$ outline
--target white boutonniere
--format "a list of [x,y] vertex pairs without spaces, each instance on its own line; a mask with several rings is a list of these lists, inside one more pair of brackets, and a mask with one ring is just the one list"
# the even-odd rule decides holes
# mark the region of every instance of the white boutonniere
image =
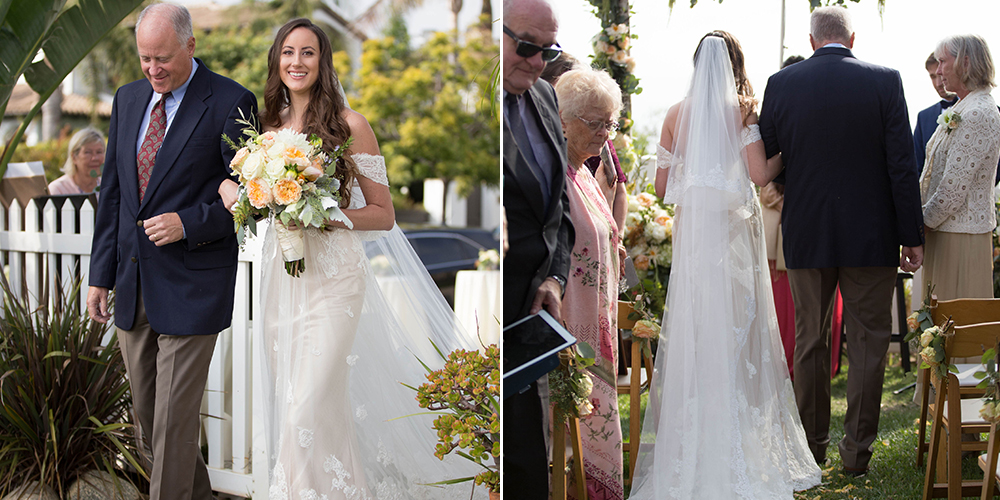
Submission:
[[938,125],[945,127],[947,134],[958,127],[962,119],[960,113],[956,112],[953,108],[949,108],[943,111],[942,111],[937,120]]

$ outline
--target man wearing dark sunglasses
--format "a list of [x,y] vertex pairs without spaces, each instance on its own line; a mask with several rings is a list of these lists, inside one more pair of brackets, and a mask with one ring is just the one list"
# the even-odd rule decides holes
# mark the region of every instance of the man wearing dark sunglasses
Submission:
[[[507,220],[509,248],[504,257],[504,326],[544,309],[558,320],[574,236],[564,184],[568,160],[554,90],[539,77],[546,64],[559,56],[561,49],[556,42],[557,23],[553,10],[546,0],[504,0],[503,80],[504,108],[503,162],[504,207]],[[549,494],[547,433],[549,417],[547,376],[543,376],[520,392],[503,401],[504,471],[503,491],[508,498],[546,500]],[[513,340],[505,343],[505,359],[524,347]]]

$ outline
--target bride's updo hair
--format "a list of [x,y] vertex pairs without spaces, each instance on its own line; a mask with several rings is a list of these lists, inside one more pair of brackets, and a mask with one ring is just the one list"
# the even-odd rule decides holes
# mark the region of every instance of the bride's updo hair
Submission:
[[758,101],[754,96],[754,91],[747,77],[744,62],[744,56],[740,45],[737,39],[731,34],[725,31],[720,30],[716,30],[706,34],[699,43],[694,56],[696,62],[703,41],[709,37],[716,37],[721,38],[725,41],[733,71],[735,80],[737,95],[739,100],[744,123],[749,115],[755,111]]
[[[309,101],[303,120],[302,134],[314,134],[324,141],[322,149],[329,154],[351,136],[350,127],[343,115],[346,105],[340,90],[340,84],[332,63],[332,48],[328,37],[323,30],[307,19],[300,18],[289,21],[279,29],[268,54],[268,74],[264,94],[264,107],[258,115],[263,126],[275,128],[282,127],[280,113],[290,104],[287,86],[282,82],[280,68],[282,47],[289,34],[297,28],[305,28],[314,33],[318,40],[319,75],[311,89]],[[350,204],[351,186],[356,176],[357,168],[351,156],[345,153],[338,161],[335,176],[341,183],[339,191],[344,207]]]

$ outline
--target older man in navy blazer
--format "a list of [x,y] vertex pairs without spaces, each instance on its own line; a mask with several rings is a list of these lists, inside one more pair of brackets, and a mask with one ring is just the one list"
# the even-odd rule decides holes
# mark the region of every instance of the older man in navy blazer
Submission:
[[784,251],[796,312],[796,347],[793,360],[795,393],[806,436],[817,462],[823,462],[829,440],[830,404],[830,339],[822,327],[829,318],[838,284],[843,298],[848,348],[848,406],[839,449],[846,471],[854,476],[866,473],[878,427],[884,365],[891,329],[890,306],[898,266],[914,271],[922,262],[923,227],[913,148],[901,80],[898,71],[858,61],[851,52],[854,36],[846,9],[828,6],[813,11],[810,38],[814,51],[812,58],[779,71],[769,79],[761,113],[761,132],[769,157],[781,153],[785,169],[786,186],[782,220]]
[[210,499],[213,493],[199,447],[199,410],[217,334],[231,324],[238,250],[231,216],[216,191],[229,172],[227,167],[234,153],[222,140],[223,133],[234,139],[241,133],[236,118],[256,115],[256,97],[240,85],[208,70],[200,60],[193,59],[195,44],[188,10],[171,4],[153,4],[140,14],[136,27],[137,47],[145,79],[121,87],[115,97],[92,251],[87,310],[95,321],[104,323],[111,319],[108,307],[109,289],[116,289],[114,319],[131,386],[134,410],[140,429],[151,454],[150,499]]

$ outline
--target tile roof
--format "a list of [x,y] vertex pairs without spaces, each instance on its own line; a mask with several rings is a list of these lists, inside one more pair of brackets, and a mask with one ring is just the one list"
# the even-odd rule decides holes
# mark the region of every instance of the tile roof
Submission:
[[[38,101],[38,95],[26,84],[16,84],[13,90],[10,99],[4,112],[4,116],[25,116]],[[67,115],[87,116],[91,114],[92,106],[90,97],[77,94],[64,94],[61,108],[63,113]],[[112,104],[100,100],[97,104],[97,111],[100,117],[110,117],[112,109]]]

